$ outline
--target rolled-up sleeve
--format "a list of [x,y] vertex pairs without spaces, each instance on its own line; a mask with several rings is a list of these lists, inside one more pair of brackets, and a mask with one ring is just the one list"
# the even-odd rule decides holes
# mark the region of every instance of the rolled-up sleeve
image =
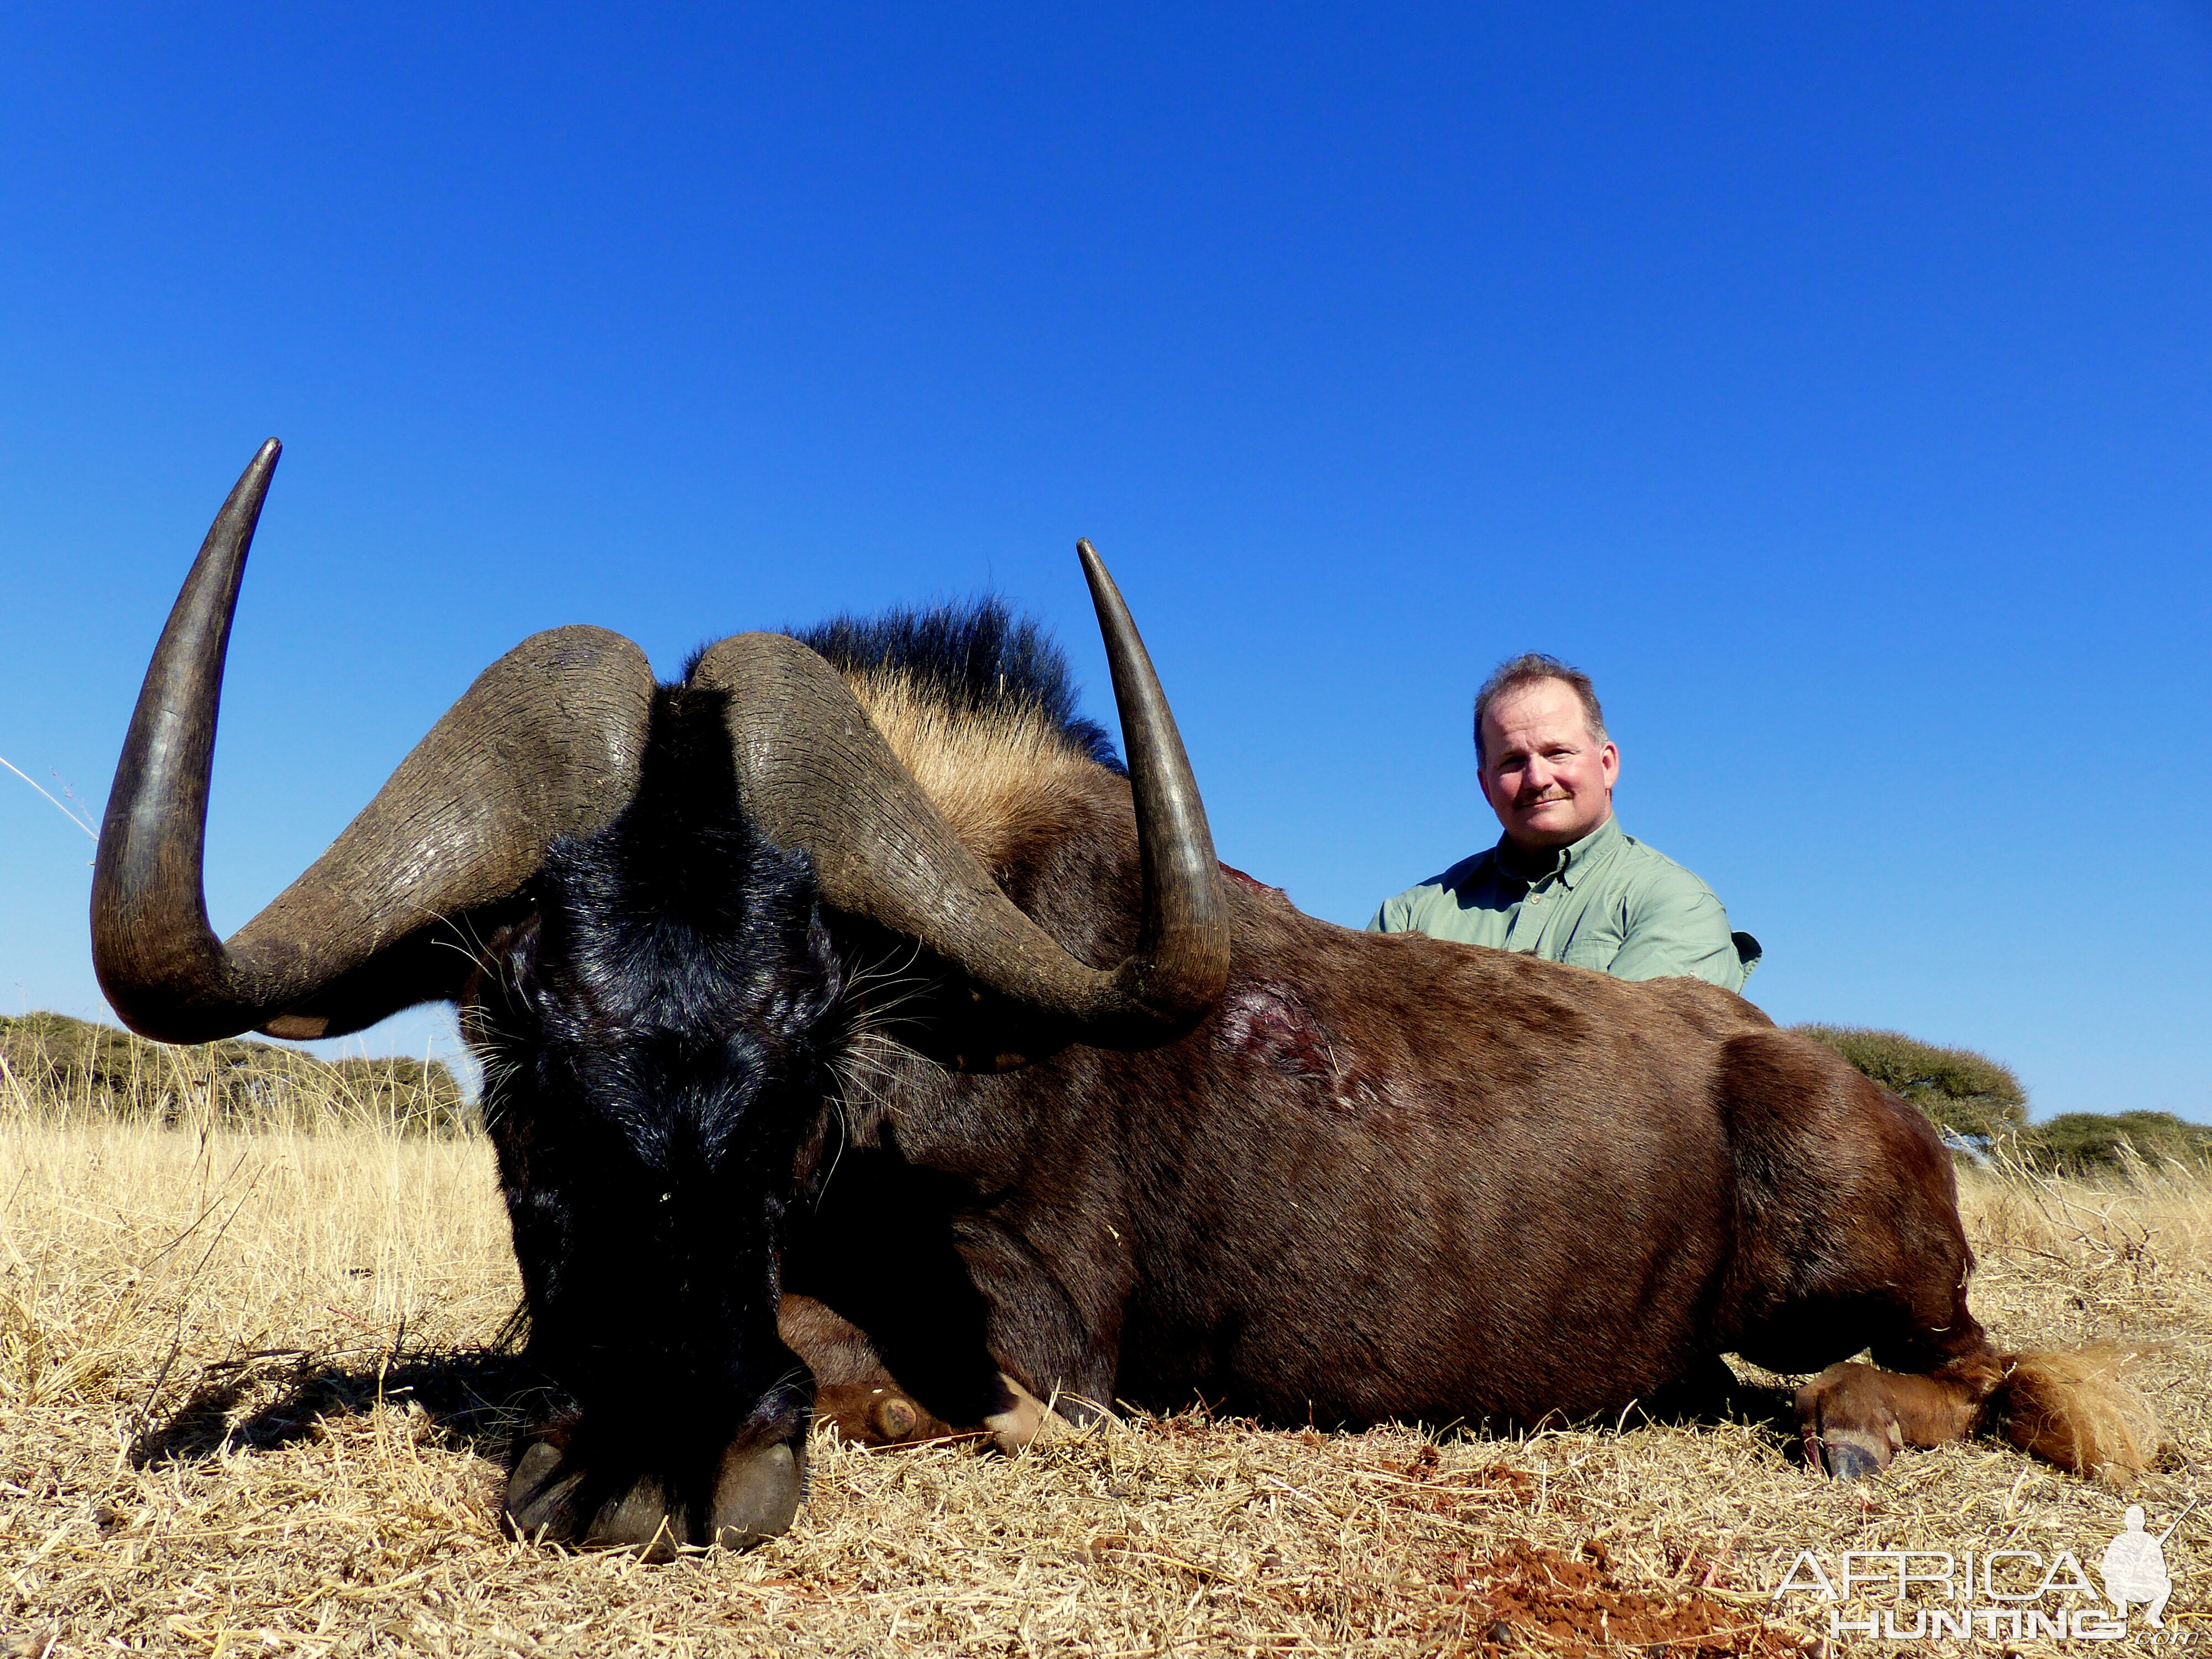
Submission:
[[1731,991],[1740,991],[1746,980],[1745,968],[1731,933],[1725,908],[1713,892],[1694,876],[1676,867],[1627,895],[1623,943],[1606,971],[1625,980],[1646,980],[1673,976],[1695,976]]

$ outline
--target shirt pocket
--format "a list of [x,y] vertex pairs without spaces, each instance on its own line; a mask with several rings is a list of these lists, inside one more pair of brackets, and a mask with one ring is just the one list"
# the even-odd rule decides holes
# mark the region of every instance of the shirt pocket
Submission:
[[1565,947],[1559,959],[1569,964],[1603,971],[1608,970],[1626,942],[1625,920],[1617,914],[1613,906],[1601,904],[1590,906],[1572,920]]

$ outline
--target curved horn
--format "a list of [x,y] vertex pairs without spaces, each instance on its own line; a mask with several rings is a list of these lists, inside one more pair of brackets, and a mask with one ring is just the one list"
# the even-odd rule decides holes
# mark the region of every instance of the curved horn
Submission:
[[210,1041],[257,1027],[294,1038],[355,1028],[410,1002],[450,993],[444,984],[386,982],[390,975],[362,975],[370,1004],[301,1009],[427,925],[515,892],[558,836],[586,833],[612,819],[635,793],[653,683],[641,652],[606,629],[570,627],[534,635],[487,670],[404,762],[381,791],[313,866],[226,944],[208,925],[202,878],[205,817],[224,656],[245,561],[281,446],[271,438],[249,465],[211,528],[156,647],[125,744],[100,836],[92,901],[93,960],[104,992],[125,1023],[147,1036],[177,1042]]
[[1127,750],[1139,832],[1142,882],[1142,922],[1136,951],[1116,972],[1128,995],[1145,1007],[1194,1012],[1218,1000],[1226,983],[1231,953],[1227,902],[1203,805],[1173,717],[1147,652],[1115,583],[1086,538],[1077,544],[1102,633]]
[[1141,927],[1135,953],[1111,971],[1078,961],[1008,899],[899,762],[841,676],[812,650],[784,635],[744,634],[718,643],[696,665],[692,683],[729,692],[727,714],[742,802],[772,841],[810,854],[826,901],[913,939],[996,992],[1106,1034],[1141,1038],[1180,1027],[1218,999],[1227,980],[1230,945],[1227,903],[1199,793],[1164,696],[1119,592],[1088,543],[1079,544],[1104,638],[1129,756],[1142,867]]

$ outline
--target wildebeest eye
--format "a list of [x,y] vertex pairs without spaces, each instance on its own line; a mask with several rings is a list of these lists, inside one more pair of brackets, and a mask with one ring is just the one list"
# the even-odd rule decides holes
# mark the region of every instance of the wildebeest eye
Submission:
[[542,927],[535,914],[523,922],[501,932],[493,945],[500,985],[520,1005],[535,1009],[542,1002],[543,987],[538,970]]

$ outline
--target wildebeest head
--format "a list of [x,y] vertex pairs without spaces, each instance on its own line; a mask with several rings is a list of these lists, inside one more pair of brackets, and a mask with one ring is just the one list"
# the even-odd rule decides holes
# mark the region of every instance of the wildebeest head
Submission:
[[92,908],[94,963],[111,1003],[134,1030],[168,1042],[204,1042],[255,1028],[284,1038],[343,1035],[422,1000],[453,999],[487,1068],[487,1098],[539,1358],[579,1407],[572,1420],[524,1452],[508,1490],[509,1516],[526,1532],[663,1552],[683,1541],[742,1543],[783,1530],[799,1502],[811,1380],[775,1334],[776,1246],[799,1139],[830,1091],[850,1017],[840,933],[892,939],[938,969],[951,1018],[926,1046],[947,1064],[1001,1068],[1065,1041],[1137,1045],[1173,1036],[1219,995],[1228,969],[1227,914],[1200,802],[1164,696],[1118,592],[1086,543],[1080,548],[1103,633],[1127,747],[1143,875],[1136,949],[1111,969],[1078,962],[1009,901],[891,750],[842,677],[808,646],[782,635],[739,635],[706,651],[678,686],[657,686],[641,651],[616,634],[580,626],[534,635],[482,674],[320,860],[228,942],[209,928],[200,878],[207,795],[223,658],[244,562],[279,449],[272,439],[250,465],[210,531],[158,645],[126,739],[101,835]]

